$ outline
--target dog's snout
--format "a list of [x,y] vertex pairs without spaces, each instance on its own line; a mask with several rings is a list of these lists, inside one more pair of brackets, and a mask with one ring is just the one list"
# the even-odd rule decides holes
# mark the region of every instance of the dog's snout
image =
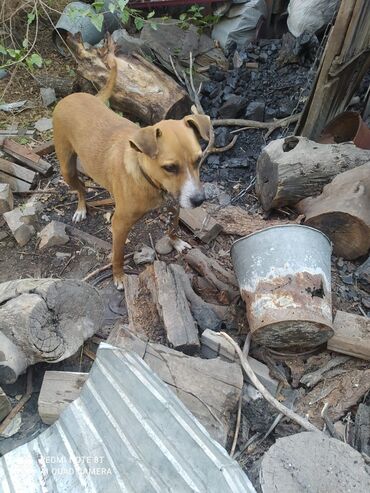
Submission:
[[190,201],[193,207],[198,207],[204,202],[205,198],[205,194],[203,190],[202,190],[193,195],[190,199]]

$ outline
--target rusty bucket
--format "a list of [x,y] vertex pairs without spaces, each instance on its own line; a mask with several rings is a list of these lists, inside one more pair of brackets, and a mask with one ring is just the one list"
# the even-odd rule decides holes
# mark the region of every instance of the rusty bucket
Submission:
[[300,225],[284,225],[267,228],[240,239],[233,244],[231,254],[242,297],[246,304],[247,316],[253,340],[262,345],[272,348],[293,351],[300,351],[321,345],[333,335],[332,324],[331,289],[331,243],[323,233],[311,227]]
[[332,120],[328,124],[321,133],[318,142],[324,144],[329,144],[347,142],[352,142],[358,147],[364,149],[370,149],[370,130],[362,119],[360,113],[349,111],[340,114]]

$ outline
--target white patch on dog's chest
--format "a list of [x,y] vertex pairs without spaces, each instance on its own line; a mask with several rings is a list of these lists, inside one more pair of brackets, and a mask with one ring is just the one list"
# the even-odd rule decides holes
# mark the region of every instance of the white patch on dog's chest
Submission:
[[186,208],[190,208],[192,207],[191,198],[197,191],[197,186],[189,171],[187,171],[188,175],[188,177],[184,183],[184,184],[181,190],[179,203],[181,207]]

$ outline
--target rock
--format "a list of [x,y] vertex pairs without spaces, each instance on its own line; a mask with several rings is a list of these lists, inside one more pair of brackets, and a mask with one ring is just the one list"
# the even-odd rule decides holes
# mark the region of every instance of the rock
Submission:
[[347,275],[342,277],[342,279],[343,283],[349,285],[353,285],[353,274],[349,274]]
[[207,183],[203,185],[204,192],[205,194],[206,200],[211,200],[215,198],[219,195],[220,195],[221,191],[217,184],[215,183]]
[[246,157],[242,158],[232,158],[227,160],[226,165],[229,168],[245,168],[249,166],[250,164],[250,160]]
[[36,129],[37,130],[42,133],[52,129],[52,119],[48,118],[41,118],[34,125]]
[[9,72],[8,72],[5,70],[0,68],[0,80],[1,80],[7,77],[8,75],[9,77]]
[[246,109],[245,118],[251,120],[260,121],[264,121],[265,103],[264,101],[255,101],[250,103],[249,103]]
[[231,202],[231,196],[225,192],[222,192],[218,197],[218,201],[221,206],[226,206],[230,204]]
[[35,207],[31,206],[23,207],[19,207],[3,214],[3,216],[15,239],[20,246],[24,246],[30,239],[35,232],[36,214]]
[[220,118],[237,118],[241,114],[247,103],[247,101],[244,97],[235,95],[231,95],[227,101],[222,105],[219,111]]
[[4,418],[8,415],[11,410],[11,405],[9,400],[2,388],[0,386],[0,423],[2,422]]
[[55,89],[49,87],[47,88],[40,88],[40,95],[44,106],[47,107],[53,104],[56,100],[56,96]]
[[356,279],[357,277],[357,282],[360,287],[369,293],[370,293],[370,255],[367,260],[361,265],[358,268],[355,273]]
[[219,147],[223,147],[227,145],[230,139],[229,134],[229,130],[225,127],[219,127],[215,129],[215,133],[216,145]]
[[40,239],[39,250],[47,248],[58,245],[64,245],[69,241],[69,237],[66,233],[66,225],[57,221],[51,221],[39,234]]
[[133,259],[135,264],[138,265],[149,263],[153,263],[155,259],[155,251],[151,248],[145,245],[141,248],[141,250],[135,252],[134,255]]
[[163,255],[168,255],[173,250],[173,246],[169,237],[168,236],[164,236],[158,240],[155,244],[155,249],[158,254]]
[[365,462],[361,454],[347,444],[333,438],[328,437],[323,433],[304,432],[278,439],[274,445],[266,452],[261,463],[260,476],[261,489],[263,493],[279,492],[290,493],[316,493],[325,491],[339,493],[356,492],[360,493],[370,491],[370,476],[367,472]]
[[2,433],[0,435],[1,438],[9,438],[18,433],[22,424],[22,418],[21,413],[18,413],[9,423]]
[[362,296],[361,300],[362,304],[366,309],[370,309],[370,296]]
[[14,204],[13,195],[9,184],[5,183],[0,183],[0,214],[2,214],[9,211],[13,209]]

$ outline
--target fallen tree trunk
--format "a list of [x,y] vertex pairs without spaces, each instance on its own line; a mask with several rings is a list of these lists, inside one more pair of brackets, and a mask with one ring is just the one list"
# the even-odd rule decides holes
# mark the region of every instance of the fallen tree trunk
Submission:
[[367,253],[370,248],[370,163],[369,163],[338,175],[330,184],[324,187],[322,194],[314,198],[306,198],[297,205],[300,212],[306,216],[305,223],[324,232],[332,241],[335,254],[346,259],[355,259]]
[[333,179],[336,175],[366,163],[370,161],[370,151],[357,148],[354,144],[348,143],[326,145],[317,143],[302,137],[290,137],[286,139],[279,139],[271,142],[264,148],[257,162],[256,177],[256,192],[264,210],[268,210],[294,204],[307,197],[321,193],[323,187]]
[[[181,118],[190,112],[191,102],[187,93],[168,75],[139,55],[134,53],[129,55],[121,54],[117,56],[113,55],[117,64],[118,74],[113,94],[110,100],[113,108],[122,112],[127,117],[145,124],[154,124],[164,119],[175,118]],[[108,47],[106,46],[100,49],[92,48],[86,50],[83,44],[71,37],[68,42],[77,57],[79,65],[77,71],[85,78],[90,81],[99,89],[104,86],[109,76],[110,70],[104,63],[108,54]],[[109,47],[110,55],[114,52],[115,47],[112,43]]]

